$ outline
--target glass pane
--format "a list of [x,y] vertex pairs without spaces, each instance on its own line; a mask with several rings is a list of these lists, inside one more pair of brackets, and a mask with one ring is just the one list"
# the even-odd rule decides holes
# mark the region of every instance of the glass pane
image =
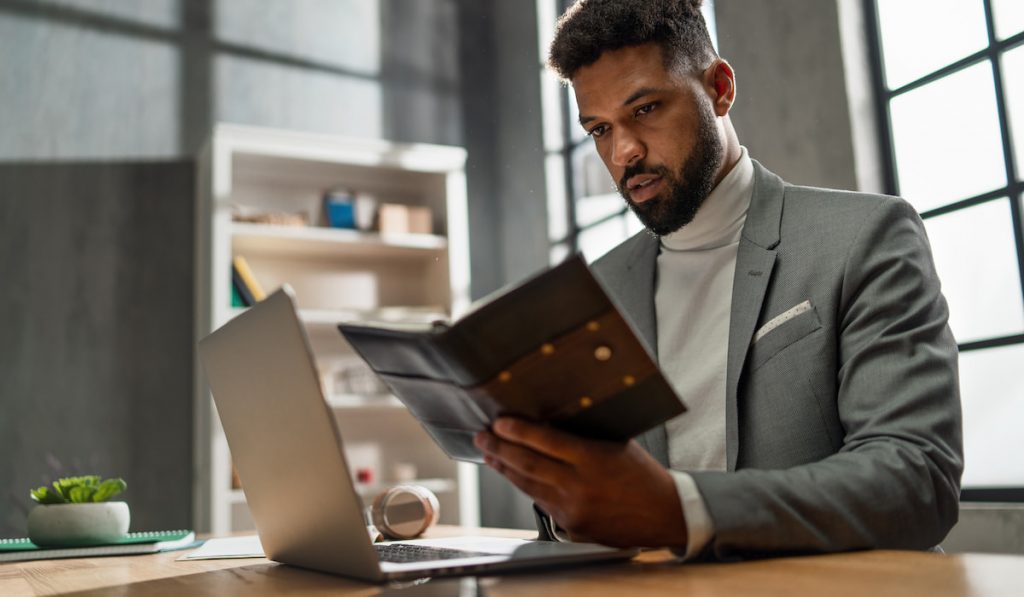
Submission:
[[549,253],[549,262],[551,265],[560,263],[566,259],[570,254],[569,244],[561,243],[551,246]]
[[963,342],[1024,332],[1024,315],[1010,207],[1006,200],[1001,199],[925,220],[943,292],[950,306],[950,325],[958,342]]
[[992,0],[994,18],[996,34],[999,39],[1004,39],[1024,30],[1024,3],[1020,0]]
[[895,89],[986,47],[988,43],[982,0],[878,0],[879,22],[887,82],[890,89]]
[[578,198],[592,195],[603,195],[617,192],[615,184],[608,170],[599,156],[593,143],[587,141],[575,147],[572,152],[572,165],[574,177],[574,193]]
[[584,255],[587,261],[591,263],[626,239],[626,226],[624,217],[617,217],[585,230],[581,231],[578,240],[579,249]]
[[554,36],[555,27],[559,14],[556,0],[537,0],[536,5],[537,9],[538,27],[538,54],[541,58],[541,62],[546,62],[550,44]]
[[990,63],[984,62],[897,97],[891,103],[893,137],[900,191],[921,212],[1004,186],[1007,181]]
[[584,227],[622,210],[626,203],[617,192],[608,172],[591,143],[587,142],[573,150],[574,193],[576,197],[576,222],[579,227]]
[[626,216],[627,237],[630,237],[645,229],[644,225],[639,220],[632,211],[629,211]]
[[621,196],[616,193],[586,197],[576,200],[576,219],[579,226],[582,227],[588,226],[603,219],[604,218],[620,212],[625,208],[625,204]]
[[[1024,46],[1020,46],[1002,55],[1002,69],[1008,114],[1015,151],[1018,178],[1024,180]],[[1020,5],[1024,10],[1024,1]]]
[[715,0],[705,0],[701,7],[702,16],[704,17],[712,44],[716,51],[718,51],[717,26],[715,15]]
[[1024,487],[1024,467],[1019,456],[1024,453],[1024,435],[1020,429],[1020,422],[1024,420],[1024,376],[1020,375],[1021,363],[1024,363],[1024,344],[1005,347],[965,352],[960,355],[960,380],[963,418],[965,469],[961,484],[965,487]]
[[541,73],[541,91],[544,146],[546,151],[562,150],[566,145],[564,136],[562,107],[560,103],[564,88],[556,75],[551,70],[543,69]]
[[[102,19],[111,18],[120,21],[127,21],[174,31],[181,27],[184,11],[179,0],[149,0],[145,2],[117,2],[90,0],[37,0],[33,4],[53,5],[57,10],[64,9],[70,9],[82,12],[85,18],[98,17]],[[121,25],[115,22],[114,26]],[[44,6],[43,11],[48,10]]]
[[566,88],[565,92],[568,98],[569,114],[569,127],[571,140],[574,142],[580,142],[585,141],[590,142],[584,128],[579,123],[579,111],[574,92],[571,86]]
[[[196,3],[196,7],[208,4],[209,18],[215,30],[215,41],[219,44],[244,48],[244,52],[218,50],[213,54],[236,60],[256,60],[259,66],[292,67],[303,77],[313,79],[335,79],[323,70],[314,75],[301,66],[303,60],[328,65],[381,85],[382,66],[394,64],[408,73],[449,73],[458,67],[457,47],[450,50],[441,27],[427,31],[422,28],[414,39],[412,32],[400,34],[382,24],[390,21],[388,9],[380,0],[365,2],[311,2],[299,3],[277,2],[263,3],[223,1]],[[342,97],[345,107],[368,104],[348,104],[348,96],[331,93],[323,87],[296,91],[300,100],[294,103],[274,94],[272,99],[262,97],[265,91],[288,83],[278,80],[265,78],[251,82],[252,86],[231,94],[229,98],[246,97],[247,102],[265,102],[280,110],[286,105],[295,109],[305,103],[303,93],[330,93],[325,100],[337,103]],[[443,23],[429,7],[407,6],[402,14],[406,24],[428,19]],[[388,51],[388,44],[393,44],[395,33],[415,47],[437,49],[432,55],[410,55],[408,49],[401,52]],[[105,0],[104,4],[148,5],[150,2],[112,2]],[[190,20],[197,17],[188,16],[185,21],[187,30],[191,28]],[[179,11],[184,11],[186,3],[178,0]],[[398,61],[387,64],[384,55]]]
[[567,193],[565,177],[564,160],[560,154],[549,154],[545,160],[545,174],[547,197],[548,229],[549,241],[559,241],[565,239],[569,233]]

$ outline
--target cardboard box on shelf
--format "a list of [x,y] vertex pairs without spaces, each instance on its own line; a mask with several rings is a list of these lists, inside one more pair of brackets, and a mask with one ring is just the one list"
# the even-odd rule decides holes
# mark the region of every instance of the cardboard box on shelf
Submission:
[[408,233],[433,234],[433,221],[431,209],[427,207],[386,203],[380,205],[378,213],[380,232],[384,234],[404,234]]

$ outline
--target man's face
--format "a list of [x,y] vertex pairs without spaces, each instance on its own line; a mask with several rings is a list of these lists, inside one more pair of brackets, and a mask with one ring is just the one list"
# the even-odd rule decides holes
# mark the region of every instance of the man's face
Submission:
[[644,225],[653,233],[660,236],[672,233],[690,222],[712,189],[723,158],[723,145],[710,97],[704,92],[699,77],[686,75],[665,67],[660,49],[655,43],[606,52],[594,63],[579,70],[572,81],[579,107],[580,123],[594,139],[598,152],[618,186],[619,191]]

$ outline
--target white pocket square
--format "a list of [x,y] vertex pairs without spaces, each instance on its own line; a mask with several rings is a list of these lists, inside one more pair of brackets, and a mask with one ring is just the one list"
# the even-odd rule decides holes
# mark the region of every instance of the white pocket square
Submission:
[[773,318],[761,327],[754,335],[752,342],[753,344],[769,333],[783,324],[804,313],[813,309],[810,300],[806,300]]

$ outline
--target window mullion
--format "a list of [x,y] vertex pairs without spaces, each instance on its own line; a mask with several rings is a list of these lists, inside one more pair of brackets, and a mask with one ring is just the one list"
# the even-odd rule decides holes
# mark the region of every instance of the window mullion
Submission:
[[881,41],[877,0],[863,0],[869,52],[872,63],[871,71],[874,90],[875,108],[878,121],[878,141],[881,147],[883,184],[885,192],[892,195],[899,195],[899,187],[893,138],[893,130],[889,100],[888,85],[884,68],[884,52]]
[[[990,58],[996,97],[996,103],[1005,163],[1008,190],[1015,188],[1018,181],[1016,170],[1014,150],[1010,127],[1002,74],[1001,53],[994,50],[997,42],[992,4],[991,0],[983,0],[989,45],[991,51]],[[1022,308],[1024,308],[1024,221],[1022,217],[1021,200],[1019,194],[1011,194],[1009,198],[1017,257],[1017,262],[1021,285]]]
[[[561,102],[563,133],[563,165],[565,174],[566,194],[567,199],[566,204],[568,224],[568,238],[570,253],[577,253],[579,249],[578,239],[580,230],[576,218],[576,203],[574,170],[572,162],[573,147],[571,113],[567,90],[561,94]],[[558,0],[559,14],[564,14],[570,4],[569,0]]]

